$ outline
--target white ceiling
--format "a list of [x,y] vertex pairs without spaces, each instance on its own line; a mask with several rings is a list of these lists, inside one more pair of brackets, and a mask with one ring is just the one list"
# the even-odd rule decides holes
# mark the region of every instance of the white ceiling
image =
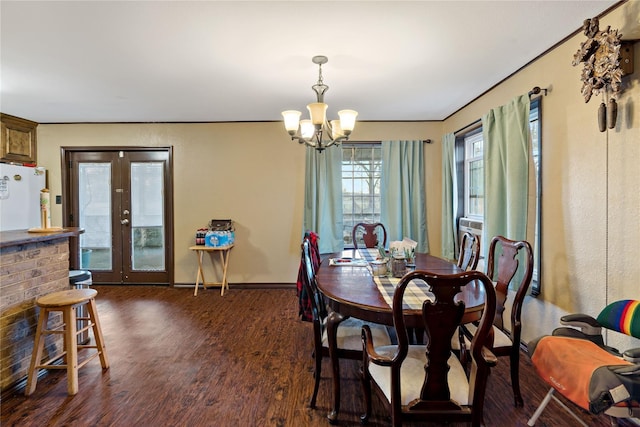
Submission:
[[326,55],[330,60],[323,68],[324,81],[330,88],[325,97],[330,118],[337,116],[337,109],[350,108],[359,111],[359,120],[442,120],[582,26],[583,20],[597,15],[617,2],[608,0],[516,1],[62,1],[1,1],[0,111],[43,123],[76,122],[174,122],[279,121],[282,109],[302,109],[316,98],[310,87],[317,81],[317,66],[310,61],[314,55]]

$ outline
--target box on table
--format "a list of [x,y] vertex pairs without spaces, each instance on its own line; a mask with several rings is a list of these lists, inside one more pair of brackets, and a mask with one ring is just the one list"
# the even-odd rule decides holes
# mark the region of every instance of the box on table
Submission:
[[235,231],[211,231],[211,230],[206,233],[204,245],[208,247],[218,247],[227,246],[233,244],[235,240]]

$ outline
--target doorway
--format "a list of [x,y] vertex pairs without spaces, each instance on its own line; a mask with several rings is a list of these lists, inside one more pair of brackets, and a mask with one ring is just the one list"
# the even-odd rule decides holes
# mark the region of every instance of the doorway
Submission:
[[64,161],[62,174],[63,186],[63,222],[65,226],[81,227],[84,231],[70,246],[71,268],[91,270],[93,282],[99,284],[160,284],[173,285],[174,279],[173,264],[173,204],[172,173],[172,147],[62,147],[62,153]]

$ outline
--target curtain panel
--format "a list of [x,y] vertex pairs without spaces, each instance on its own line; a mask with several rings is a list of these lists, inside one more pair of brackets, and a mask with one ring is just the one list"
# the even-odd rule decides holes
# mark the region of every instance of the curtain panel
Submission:
[[442,232],[441,244],[443,257],[452,260],[457,259],[458,249],[458,242],[456,224],[456,218],[458,210],[458,189],[456,165],[455,154],[455,133],[449,133],[442,136]]
[[386,227],[390,240],[401,240],[405,237],[411,238],[417,242],[416,251],[420,253],[429,253],[429,248],[426,224],[426,211],[424,169],[424,143],[420,140],[406,141],[382,141],[381,205],[381,221]]
[[319,236],[319,252],[322,254],[342,251],[344,247],[343,234],[342,183],[342,147],[334,145],[319,153],[315,148],[306,147],[305,188],[303,224],[302,236],[306,230],[315,231]]
[[[530,135],[529,122],[530,100],[527,94],[514,98],[510,103],[493,109],[482,117],[484,145],[484,241],[482,252],[486,258],[490,240],[499,234],[513,240],[526,240],[527,235],[530,147]],[[520,268],[512,283],[518,283],[523,273]],[[523,265],[522,258],[519,265]]]

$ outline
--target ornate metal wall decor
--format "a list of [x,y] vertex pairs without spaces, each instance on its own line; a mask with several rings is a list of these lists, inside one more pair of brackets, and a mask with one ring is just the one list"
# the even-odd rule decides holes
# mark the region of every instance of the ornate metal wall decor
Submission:
[[[580,78],[583,83],[581,91],[587,103],[593,95],[603,94],[603,100],[598,111],[598,120],[600,132],[604,132],[607,126],[610,130],[615,127],[617,116],[617,106],[616,102],[617,96],[620,91],[623,71],[620,65],[620,56],[621,36],[617,30],[611,30],[609,25],[604,31],[599,31],[599,21],[597,17],[590,19],[585,19],[583,26],[584,33],[588,39],[581,44],[580,48],[574,55],[572,65],[576,66],[583,62],[585,64]],[[608,106],[606,104],[608,97]]]

